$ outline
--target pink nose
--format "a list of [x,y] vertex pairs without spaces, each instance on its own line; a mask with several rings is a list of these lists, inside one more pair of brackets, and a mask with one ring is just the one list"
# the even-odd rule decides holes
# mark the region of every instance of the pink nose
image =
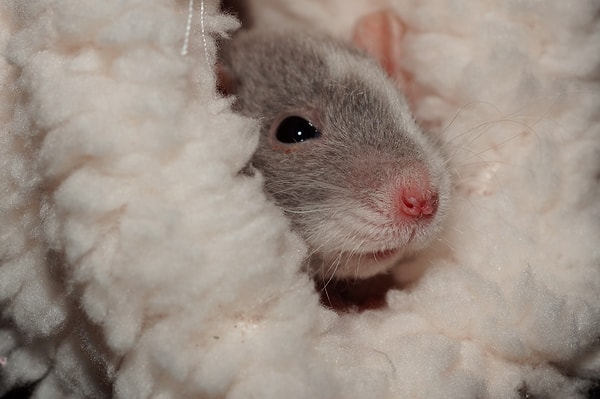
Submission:
[[406,190],[400,193],[398,204],[398,210],[403,214],[407,216],[414,217],[430,216],[436,212],[438,203],[438,194],[434,192],[414,190]]

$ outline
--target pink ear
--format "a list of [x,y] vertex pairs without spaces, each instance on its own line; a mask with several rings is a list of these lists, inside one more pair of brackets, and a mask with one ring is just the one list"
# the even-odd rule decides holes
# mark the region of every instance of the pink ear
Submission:
[[400,62],[402,55],[402,39],[406,29],[399,17],[393,12],[389,10],[381,10],[367,15],[358,20],[353,31],[353,42],[355,46],[365,51],[376,59],[392,78],[400,81],[399,83],[406,79],[400,66]]

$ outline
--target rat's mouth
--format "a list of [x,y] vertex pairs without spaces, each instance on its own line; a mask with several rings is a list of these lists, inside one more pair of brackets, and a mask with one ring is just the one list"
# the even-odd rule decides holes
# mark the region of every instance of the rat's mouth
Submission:
[[358,254],[356,256],[368,259],[372,259],[376,261],[383,261],[395,256],[399,251],[399,249],[395,248],[397,249],[388,249],[380,251],[366,253]]
[[333,274],[337,278],[345,279],[346,278],[357,278],[361,279],[373,276],[382,272],[390,268],[401,256],[403,252],[401,248],[395,248],[369,252],[346,253],[340,256],[334,257],[331,263],[336,263],[335,269],[330,270],[324,275],[329,275]]

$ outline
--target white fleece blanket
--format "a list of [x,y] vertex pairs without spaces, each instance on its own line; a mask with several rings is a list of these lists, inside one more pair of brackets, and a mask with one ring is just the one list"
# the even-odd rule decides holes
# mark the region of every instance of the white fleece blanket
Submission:
[[234,114],[215,88],[215,38],[237,26],[234,19],[219,14],[215,1],[195,1],[187,55],[181,54],[186,35],[188,0],[83,1],[79,0],[8,0],[0,5],[0,40],[4,49],[0,67],[0,393],[37,380],[35,398],[460,398],[583,398],[590,382],[600,375],[600,3],[596,0],[501,1],[389,0],[355,2],[306,0],[254,1],[249,8],[259,24],[302,23],[347,39],[357,18],[378,8],[391,7],[407,25],[402,64],[422,94],[413,106],[421,123],[440,136],[449,153],[454,182],[452,210],[443,235],[431,249],[397,270],[398,280],[423,272],[408,288],[388,292],[388,308],[340,315],[319,305],[319,297],[308,277],[299,271],[305,248],[280,211],[263,196],[260,176],[239,176],[253,151],[258,135],[254,122]]

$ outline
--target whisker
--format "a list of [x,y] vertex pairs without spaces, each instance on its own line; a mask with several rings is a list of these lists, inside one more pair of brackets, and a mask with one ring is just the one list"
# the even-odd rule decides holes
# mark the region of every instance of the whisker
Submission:
[[326,213],[331,212],[335,209],[334,206],[327,206],[323,205],[319,206],[314,206],[310,206],[302,207],[286,207],[285,212],[288,213],[299,214],[322,213]]
[[448,131],[451,126],[457,121],[459,116],[465,111],[469,108],[473,107],[477,105],[487,105],[494,109],[500,114],[500,109],[491,102],[482,101],[478,101],[474,100],[465,104],[458,109],[455,113],[450,121],[446,126],[442,128],[440,133],[442,134]]
[[362,254],[359,253],[359,248],[364,244],[365,240],[364,237],[361,241],[355,248],[351,253],[352,256],[356,256],[354,255],[359,254],[357,259],[354,276],[354,282],[356,282],[359,278],[359,274],[361,269],[360,266],[362,258]]

